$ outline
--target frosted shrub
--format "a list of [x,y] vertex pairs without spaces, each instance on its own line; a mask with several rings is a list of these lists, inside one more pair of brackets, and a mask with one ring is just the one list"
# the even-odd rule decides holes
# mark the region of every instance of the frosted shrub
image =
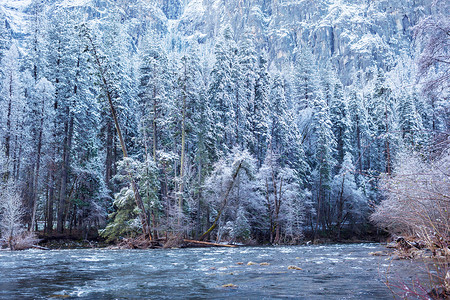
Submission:
[[402,152],[398,157],[395,170],[391,176],[386,176],[382,181],[382,187],[386,194],[386,199],[380,203],[372,216],[372,220],[378,225],[395,234],[412,235],[423,239],[431,245],[435,243],[447,243],[450,236],[450,186],[449,182],[450,166],[450,152],[448,148],[439,158],[432,162],[427,162],[421,159],[417,153]]
[[[393,176],[386,176],[382,181],[382,186],[386,194],[386,199],[379,204],[371,218],[379,226],[386,229],[392,233],[407,236],[414,239],[418,239],[418,243],[410,243],[406,241],[410,245],[419,245],[410,250],[415,251],[423,245],[432,251],[433,259],[427,262],[430,278],[431,292],[425,295],[417,294],[417,296],[426,299],[431,295],[435,298],[446,297],[450,292],[448,281],[450,277],[450,186],[449,182],[450,166],[450,149],[446,149],[438,158],[431,162],[425,161],[416,153],[405,152],[399,155]],[[402,289],[407,292],[412,289],[405,285]]]
[[[21,238],[24,231],[22,223],[22,218],[24,214],[21,198],[13,186],[13,183],[9,183],[0,193],[0,231],[2,238],[8,245],[11,250],[15,250],[17,242]],[[22,250],[24,245],[21,245]],[[23,241],[20,243],[23,244]]]

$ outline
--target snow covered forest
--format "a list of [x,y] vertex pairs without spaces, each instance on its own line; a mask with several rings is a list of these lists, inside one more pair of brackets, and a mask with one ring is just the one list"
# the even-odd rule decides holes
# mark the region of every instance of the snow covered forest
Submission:
[[[226,0],[0,0],[0,198],[2,239],[7,239],[24,231],[63,235],[78,231],[84,236],[97,232],[110,241],[144,234],[153,238],[178,235],[184,237],[248,243],[299,243],[306,237],[362,238],[372,230],[370,216],[384,199],[389,200],[373,219],[387,229],[402,224],[398,213],[391,223],[382,217],[399,207],[395,197],[386,197],[379,180],[395,174],[429,170],[426,164],[437,161],[446,168],[438,179],[448,184],[449,136],[450,26],[448,1],[414,0]],[[416,186],[406,182],[401,187],[412,191]],[[407,210],[406,204],[397,213]]]

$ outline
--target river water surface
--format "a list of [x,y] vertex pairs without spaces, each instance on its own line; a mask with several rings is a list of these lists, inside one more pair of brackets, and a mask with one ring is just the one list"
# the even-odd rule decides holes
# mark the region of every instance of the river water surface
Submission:
[[[271,299],[275,298],[310,299],[392,299],[392,294],[383,282],[386,278],[386,270],[393,268],[402,275],[408,274],[413,270],[409,261],[389,261],[387,257],[369,256],[369,252],[384,250],[384,247],[376,244],[353,244],[349,245],[259,247],[223,248],[201,248],[158,250],[57,250],[49,251],[31,250],[14,252],[0,251],[0,299],[28,299],[69,298],[102,299],[195,299],[222,299],[226,298],[245,299]],[[287,269],[290,266],[297,266],[303,270]],[[230,283],[234,287],[222,287]]]

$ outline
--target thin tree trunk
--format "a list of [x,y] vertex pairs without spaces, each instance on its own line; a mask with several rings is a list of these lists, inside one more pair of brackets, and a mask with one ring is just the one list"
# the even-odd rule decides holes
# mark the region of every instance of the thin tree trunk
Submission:
[[152,128],[152,136],[153,134],[152,144],[153,158],[156,163],[157,140],[157,120],[156,122],[157,116],[157,105],[156,94],[156,90],[154,87],[153,92],[153,109]]
[[391,174],[391,159],[390,150],[389,133],[388,114],[387,104],[386,106],[385,104],[385,113],[386,131],[386,138],[385,142],[386,152],[386,170],[387,174]]
[[44,119],[44,114],[45,100],[43,97],[42,101],[41,116],[39,131],[38,137],[38,141],[36,157],[36,166],[35,170],[33,187],[32,200],[32,207],[31,226],[30,231],[31,231],[35,224],[36,220],[37,200],[38,190],[38,183],[40,167],[41,156],[42,142],[43,129]]
[[70,109],[67,105],[66,110],[66,119],[64,132],[63,155],[63,161],[61,173],[61,183],[59,197],[58,215],[57,230],[60,234],[64,231],[65,221],[66,202],[67,196],[67,190],[68,176],[70,165],[70,155],[72,139],[73,129],[73,117],[74,116],[70,117]]
[[321,201],[322,179],[320,175],[319,181],[318,194],[317,213],[317,218],[315,227],[314,231],[313,242],[315,242],[317,238],[318,229],[319,223],[321,216]]
[[7,161],[9,161],[10,155],[10,149],[11,129],[11,125],[12,105],[12,83],[13,79],[12,78],[12,73],[10,76],[9,90],[8,105],[7,112],[6,127],[5,148],[5,154]]
[[266,177],[265,189],[266,187],[266,200],[268,208],[269,215],[270,235],[269,239],[270,243],[272,243],[274,242],[273,231],[274,225],[273,218],[273,214],[271,205],[270,201],[269,186],[268,180]]
[[344,206],[343,192],[344,188],[345,176],[343,176],[342,180],[341,189],[338,195],[338,205],[337,210],[338,210],[337,214],[337,218],[338,240],[340,237],[341,230],[343,219],[343,204]]
[[[180,168],[180,175],[179,192],[178,207],[179,211],[178,220],[178,225],[181,226],[181,217],[183,212],[183,208],[184,176],[185,151],[185,138],[186,132],[185,128],[186,110],[186,84],[185,82],[183,88],[182,103],[182,113],[181,136],[181,145]],[[185,62],[184,67],[185,79],[186,77],[186,64]]]
[[357,143],[358,153],[359,158],[358,159],[358,166],[360,174],[362,173],[362,161],[363,157],[362,156],[361,141],[361,137],[359,121],[359,117],[357,117],[356,124]]
[[202,231],[201,224],[201,209],[202,189],[202,160],[200,155],[198,163],[198,184],[197,203],[197,207],[196,224],[196,228],[195,237],[198,238],[198,237]]
[[47,210],[48,208],[47,215],[48,215],[47,220],[47,226],[46,226],[48,234],[52,233],[53,229],[53,213],[54,197],[53,176],[53,171],[52,167],[50,167],[48,177],[48,182],[49,186],[48,187],[48,205]]
[[113,138],[113,130],[111,122],[108,118],[106,126],[106,149],[105,170],[106,168],[105,177],[105,182],[108,188],[112,189],[110,182],[113,172],[112,170],[113,166],[113,149],[114,145]]
[[277,232],[278,224],[279,223],[278,216],[279,209],[278,204],[279,203],[278,201],[277,184],[274,171],[273,168],[273,166],[271,166],[271,173],[273,189],[274,201],[274,226],[271,231],[275,231],[275,234],[274,243],[278,243],[279,236],[279,232]]

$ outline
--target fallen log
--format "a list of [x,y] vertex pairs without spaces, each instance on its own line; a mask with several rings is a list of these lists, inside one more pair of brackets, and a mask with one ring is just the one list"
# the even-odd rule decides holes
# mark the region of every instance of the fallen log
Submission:
[[33,245],[30,247],[42,250],[50,250],[50,248],[44,247],[37,245]]
[[209,242],[195,240],[183,239],[183,241],[187,243],[191,243],[203,245],[207,246],[224,247],[234,247],[232,248],[238,247],[235,245],[221,244]]

